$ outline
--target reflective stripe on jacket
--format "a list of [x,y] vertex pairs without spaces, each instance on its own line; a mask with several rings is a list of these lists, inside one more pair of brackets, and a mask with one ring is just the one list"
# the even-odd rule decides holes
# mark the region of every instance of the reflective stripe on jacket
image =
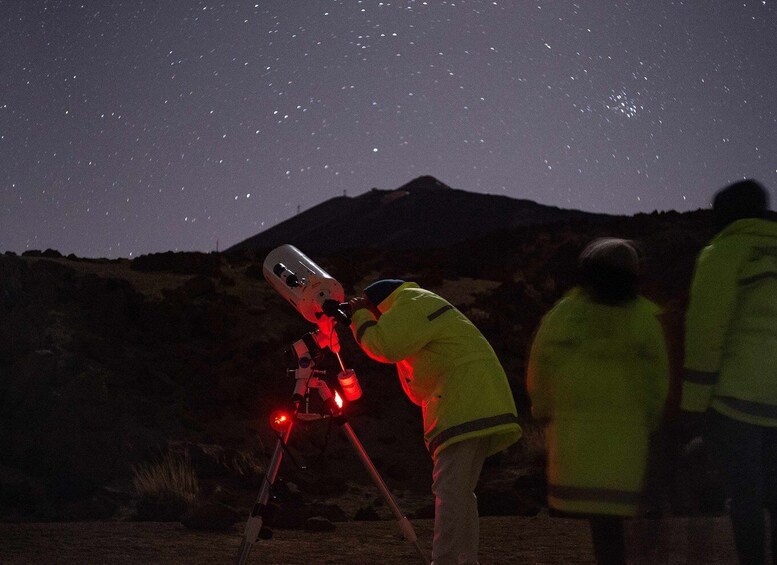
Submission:
[[694,274],[686,318],[685,347],[685,373],[683,385],[682,408],[690,411],[703,412],[709,407],[737,420],[765,426],[777,426],[777,222],[753,218],[736,221],[717,234],[699,256]]
[[370,357],[383,363],[396,363],[402,388],[410,400],[422,408],[425,441],[433,458],[448,445],[473,437],[491,437],[490,456],[517,441],[521,434],[514,400],[504,371],[495,353],[481,332],[460,312],[441,297],[412,283],[404,283],[379,305],[381,315],[378,319],[367,309],[360,309],[353,313],[351,329],[357,341]]
[[622,307],[594,303],[582,289],[573,289],[544,317],[533,342],[529,362],[527,383],[534,418],[546,422],[548,505],[564,512],[635,515],[642,492],[651,435],[660,424],[668,388],[668,362],[663,332],[657,317],[659,307],[641,297]]

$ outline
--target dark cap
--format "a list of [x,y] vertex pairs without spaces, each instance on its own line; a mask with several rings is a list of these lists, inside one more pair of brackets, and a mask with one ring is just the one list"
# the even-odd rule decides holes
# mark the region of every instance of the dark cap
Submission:
[[759,183],[751,178],[728,185],[716,193],[713,202],[713,210],[715,222],[718,229],[722,229],[731,223],[740,219],[749,218],[759,218],[765,216],[769,206],[769,196],[765,188]]
[[398,287],[405,283],[405,281],[397,279],[382,279],[373,283],[364,288],[363,293],[372,304],[377,307],[384,300]]

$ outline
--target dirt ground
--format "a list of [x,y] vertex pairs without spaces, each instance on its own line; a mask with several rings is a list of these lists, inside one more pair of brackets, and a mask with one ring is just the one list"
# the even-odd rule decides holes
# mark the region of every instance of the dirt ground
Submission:
[[[231,564],[241,541],[242,524],[231,533],[220,534],[191,532],[177,523],[121,522],[83,522],[75,523],[0,524],[0,564],[77,564],[82,565],[165,564]],[[277,530],[271,540],[260,540],[253,548],[248,562],[252,564],[315,565],[322,564],[369,564],[392,565],[422,563],[414,548],[402,539],[394,521],[338,523],[335,531],[326,533],[310,533],[302,531]],[[481,564],[545,564],[581,565],[594,563],[586,522],[552,518],[543,513],[535,517],[486,517],[481,519]],[[735,565],[733,542],[727,517],[713,518],[667,518],[659,520],[630,521],[627,526],[627,539],[633,555],[630,564],[654,564]],[[431,545],[432,520],[414,520],[413,525],[423,548],[428,552]]]

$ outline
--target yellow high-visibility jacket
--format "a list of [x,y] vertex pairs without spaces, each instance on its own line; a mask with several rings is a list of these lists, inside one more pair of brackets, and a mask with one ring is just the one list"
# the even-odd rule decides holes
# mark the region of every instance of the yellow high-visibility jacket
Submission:
[[623,306],[610,306],[593,302],[585,292],[576,287],[559,301],[543,319],[533,342],[528,367],[527,383],[534,419],[546,422],[548,501],[550,507],[564,512],[590,514],[635,515],[641,498],[651,435],[660,423],[668,390],[669,370],[663,330],[657,318],[659,307],[641,296]]
[[709,407],[734,419],[754,424],[773,427],[777,426],[777,222],[754,218],[735,221],[718,233],[699,255],[691,288],[688,310],[686,315],[685,370],[681,408],[693,412],[703,412]]
[[433,458],[449,445],[473,437],[487,437],[491,439],[489,455],[498,452],[517,441],[521,435],[515,403],[504,371],[495,353],[486,339],[470,320],[444,299],[412,282],[406,282],[396,289],[379,305],[381,315],[378,319],[367,309],[360,309],[353,313],[351,329],[356,340],[372,359],[385,363],[396,363],[402,388],[410,400],[422,408],[425,443]]

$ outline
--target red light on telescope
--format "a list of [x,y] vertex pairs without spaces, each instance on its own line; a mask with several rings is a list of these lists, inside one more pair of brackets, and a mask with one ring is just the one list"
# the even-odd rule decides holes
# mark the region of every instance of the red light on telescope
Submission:
[[276,432],[280,433],[284,433],[291,424],[291,417],[289,413],[282,410],[278,410],[273,412],[270,418],[270,425]]
[[342,409],[343,407],[343,401],[338,392],[336,391],[335,390],[334,399],[334,400],[338,408]]

